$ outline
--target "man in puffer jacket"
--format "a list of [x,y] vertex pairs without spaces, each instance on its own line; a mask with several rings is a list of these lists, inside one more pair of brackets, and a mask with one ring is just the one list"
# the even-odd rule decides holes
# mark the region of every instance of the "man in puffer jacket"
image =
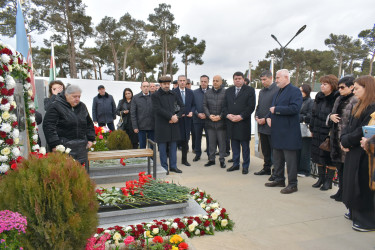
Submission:
[[98,123],[99,126],[102,127],[106,125],[111,131],[115,131],[114,122],[113,122],[116,118],[116,105],[112,95],[110,95],[105,91],[105,87],[103,85],[99,85],[98,90],[99,94],[93,99],[92,114],[93,119],[94,123]]

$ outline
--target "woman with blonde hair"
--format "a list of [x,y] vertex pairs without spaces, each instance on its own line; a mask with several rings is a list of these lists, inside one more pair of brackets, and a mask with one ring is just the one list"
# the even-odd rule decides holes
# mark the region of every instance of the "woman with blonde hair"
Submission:
[[369,173],[368,158],[366,152],[361,146],[361,139],[363,136],[362,127],[368,125],[372,115],[375,111],[375,79],[371,76],[363,76],[356,79],[354,85],[354,95],[358,98],[358,102],[354,107],[348,125],[343,132],[341,136],[341,144],[342,150],[346,151],[344,167],[343,202],[347,207],[350,213],[345,214],[345,218],[353,220],[352,228],[357,231],[366,232],[375,230],[375,192],[370,189],[369,184]]

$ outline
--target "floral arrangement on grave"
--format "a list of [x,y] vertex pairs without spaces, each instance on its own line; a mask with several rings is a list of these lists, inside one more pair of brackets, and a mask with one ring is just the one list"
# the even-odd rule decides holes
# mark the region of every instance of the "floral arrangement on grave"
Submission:
[[14,170],[18,162],[21,160],[20,155],[20,139],[17,118],[15,110],[17,105],[14,99],[14,93],[16,85],[16,80],[20,81],[23,85],[26,119],[31,152],[37,151],[39,147],[37,143],[38,140],[37,127],[35,119],[35,108],[30,76],[30,68],[24,60],[21,54],[10,47],[0,42],[0,175],[6,174],[10,169]]
[[0,181],[0,209],[8,209],[22,213],[27,219],[28,227],[25,235],[20,238],[22,244],[25,249],[83,249],[87,240],[95,232],[98,225],[98,216],[97,218],[98,204],[95,192],[95,185],[90,179],[84,167],[67,154],[69,150],[60,145],[56,147],[59,152],[48,153],[44,155],[36,152],[32,153],[28,159],[24,159],[14,171],[10,171],[7,176]]
[[93,145],[90,150],[93,151],[107,151],[109,150],[106,144],[108,137],[112,131],[107,128],[106,126],[104,127],[102,127],[94,126],[96,137],[95,141]]
[[[96,234],[88,240],[87,249],[92,249],[91,246],[99,247],[97,249],[104,249],[105,245],[123,243],[129,247],[124,249],[144,249],[134,247],[129,243],[137,244],[143,246],[152,238],[154,239],[160,237],[171,236],[176,234],[183,235],[190,238],[192,237],[208,235],[213,235],[215,231],[222,231],[233,230],[234,223],[230,218],[225,208],[220,207],[220,204],[208,194],[198,188],[190,189],[190,196],[208,213],[203,215],[202,214],[180,218],[156,220],[149,222],[144,222],[136,225],[122,226],[117,226],[106,228],[98,228]],[[165,248],[169,250],[173,248]]]
[[188,201],[190,189],[189,188],[165,181],[153,179],[151,175],[146,175],[144,171],[138,174],[138,180],[126,181],[125,186],[126,187],[118,188],[113,187],[108,189],[104,188],[96,189],[97,198],[102,209],[103,208],[110,206],[110,207],[125,208],[123,207],[136,208],[144,206],[148,206],[151,204],[159,203],[165,204],[165,202],[172,202],[176,203]]
[[27,222],[26,217],[21,215],[20,213],[14,212],[7,210],[2,210],[0,213],[0,249],[22,249],[20,240],[20,236],[26,233]]

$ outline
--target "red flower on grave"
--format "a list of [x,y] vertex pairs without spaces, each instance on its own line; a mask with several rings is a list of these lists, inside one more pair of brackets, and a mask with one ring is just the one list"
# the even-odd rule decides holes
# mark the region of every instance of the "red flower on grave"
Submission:
[[13,145],[14,142],[13,139],[9,138],[8,140],[7,138],[5,142],[9,145]]
[[0,137],[5,138],[7,137],[7,134],[5,132],[1,131],[0,132]]
[[3,65],[3,70],[7,72],[9,71],[8,67],[5,65]]
[[26,80],[28,83],[31,83],[31,81],[30,77],[27,77]]
[[13,88],[9,90],[8,91],[8,96],[12,96],[14,94],[14,90],[16,89]]
[[18,124],[17,120],[16,122],[15,120],[12,124],[12,127],[16,127]]
[[11,166],[11,169],[15,170],[17,168],[17,164],[15,163],[14,162]]
[[8,95],[8,90],[6,88],[2,88],[1,91],[1,95]]
[[8,100],[5,98],[3,98],[1,102],[2,105],[4,105],[8,103]]
[[156,243],[163,243],[163,238],[160,236],[156,236],[153,238],[153,242]]

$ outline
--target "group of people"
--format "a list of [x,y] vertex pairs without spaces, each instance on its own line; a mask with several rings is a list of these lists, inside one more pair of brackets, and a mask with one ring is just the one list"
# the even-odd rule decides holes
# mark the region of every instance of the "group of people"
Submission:
[[[206,135],[208,162],[203,166],[208,167],[216,165],[216,155],[218,155],[220,167],[226,168],[226,158],[231,147],[233,165],[226,170],[230,172],[239,170],[241,166],[240,156],[242,151],[242,174],[248,174],[250,162],[251,116],[254,110],[264,161],[263,168],[254,175],[270,175],[266,187],[283,187],[280,192],[285,195],[298,191],[298,177],[310,175],[310,160],[317,165],[319,178],[313,187],[325,190],[332,188],[332,180],[337,169],[339,184],[338,192],[330,198],[343,202],[350,209],[345,218],[353,220],[353,229],[360,231],[375,230],[375,194],[371,188],[371,173],[366,150],[370,150],[372,141],[363,138],[362,127],[371,123],[372,115],[375,120],[375,79],[370,76],[363,76],[356,79],[350,76],[339,79],[331,74],[320,78],[321,88],[313,101],[310,96],[311,88],[308,84],[297,87],[290,83],[289,70],[283,69],[276,72],[275,82],[270,71],[263,72],[260,77],[264,87],[260,91],[257,107],[256,102],[255,90],[247,85],[243,73],[237,71],[233,75],[233,86],[224,89],[222,76],[217,75],[212,78],[212,88],[209,87],[210,78],[206,75],[200,76],[200,88],[193,90],[189,89],[189,80],[183,75],[178,76],[177,82],[171,90],[172,78],[164,75],[158,79],[160,87],[152,89],[149,82],[141,82],[141,92],[134,96],[132,90],[127,87],[123,92],[123,97],[116,106],[112,96],[106,93],[103,84],[98,87],[98,94],[93,100],[92,120],[85,105],[80,101],[81,89],[75,85],[64,86],[61,82],[49,84],[51,97],[46,100],[46,113],[43,126],[48,145],[53,151],[59,143],[72,148],[72,155],[82,163],[87,161],[87,150],[95,140],[94,122],[114,130],[116,114],[122,118],[116,128],[125,130],[131,139],[134,148],[145,148],[147,138],[157,142],[161,165],[169,172],[183,173],[177,166],[177,148],[181,146],[181,164],[188,166],[187,153],[192,132],[194,140],[192,151],[196,154],[193,161],[199,161],[202,156],[202,135],[204,130]],[[286,185],[285,165],[287,169],[288,186]]]

